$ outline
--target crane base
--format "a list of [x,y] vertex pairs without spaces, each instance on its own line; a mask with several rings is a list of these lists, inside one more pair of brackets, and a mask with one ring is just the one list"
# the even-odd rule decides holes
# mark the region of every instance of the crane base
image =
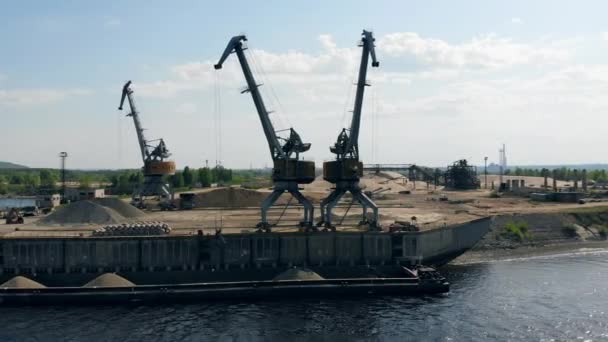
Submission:
[[270,232],[273,225],[268,222],[267,217],[267,212],[269,208],[273,206],[277,199],[286,192],[290,193],[304,208],[304,219],[300,223],[300,227],[308,228],[313,226],[314,214],[314,208],[310,200],[303,196],[298,187],[298,183],[294,181],[288,182],[275,182],[274,191],[263,201],[261,209],[261,222],[256,225],[259,231]]
[[[332,211],[346,192],[350,192],[352,194],[353,200],[359,203],[363,208],[362,219],[359,223],[361,225],[367,225],[370,231],[381,231],[382,229],[379,224],[378,207],[369,197],[364,194],[359,185],[358,178],[357,181],[341,181],[336,183],[335,189],[331,192],[329,196],[322,200],[320,205],[321,215],[321,221],[316,225],[319,227],[323,226],[327,230],[335,231],[335,227],[332,222]],[[367,217],[367,209],[372,209],[372,218]]]
[[145,204],[144,201],[146,197],[159,197],[162,202],[167,205],[171,205],[172,195],[169,185],[163,181],[163,175],[144,175],[144,182],[137,188],[135,190],[132,196],[131,204],[139,208],[145,208]]

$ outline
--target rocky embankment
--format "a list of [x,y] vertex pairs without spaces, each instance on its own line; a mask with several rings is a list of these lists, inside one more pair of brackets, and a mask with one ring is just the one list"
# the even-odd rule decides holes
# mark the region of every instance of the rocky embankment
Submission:
[[608,232],[608,207],[595,207],[593,208],[584,208],[560,212],[501,215],[494,217],[491,230],[478,242],[476,246],[462,256],[456,259],[453,263],[467,263],[565,253],[586,248],[608,248],[608,243],[606,239]]

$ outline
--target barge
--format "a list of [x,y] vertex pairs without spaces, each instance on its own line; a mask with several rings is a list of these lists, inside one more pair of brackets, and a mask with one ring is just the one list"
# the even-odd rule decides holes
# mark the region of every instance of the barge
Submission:
[[[302,294],[324,294],[341,293],[340,284],[347,284],[350,293],[418,293],[430,291],[428,287],[417,285],[412,287],[412,281],[419,281],[418,277],[404,276],[401,269],[414,267],[418,265],[441,266],[468,250],[490,230],[492,218],[482,218],[462,224],[424,231],[378,232],[253,233],[203,235],[201,231],[194,235],[143,236],[125,237],[56,237],[0,238],[0,284],[17,276],[23,276],[47,286],[42,289],[35,289],[38,298],[71,298],[68,294],[86,297],[92,292],[100,294],[100,298],[112,293],[119,298],[129,298],[128,293],[136,293],[135,299],[158,298],[162,300],[173,300],[191,294],[193,298],[202,299],[215,296],[243,296],[265,297],[271,291],[273,296],[294,295],[294,287],[306,287]],[[80,288],[86,283],[104,273],[116,273],[137,285],[129,289],[105,289],[101,291]],[[285,270],[300,266],[313,270],[322,276],[323,282],[275,283],[272,279]],[[26,289],[2,288],[2,298],[8,302],[34,295]]]
[[432,268],[409,269],[402,266],[400,270],[393,268],[390,277],[343,278],[325,279],[278,279],[258,281],[219,282],[201,283],[119,286],[45,287],[40,285],[33,288],[0,287],[0,305],[71,305],[120,304],[139,303],[143,304],[184,302],[189,303],[200,301],[269,299],[278,298],[298,298],[316,296],[331,297],[358,296],[441,294],[449,291],[449,283]]

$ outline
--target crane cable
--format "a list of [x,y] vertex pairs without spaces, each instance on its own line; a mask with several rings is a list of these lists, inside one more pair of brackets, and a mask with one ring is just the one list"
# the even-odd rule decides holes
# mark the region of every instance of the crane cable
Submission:
[[118,134],[117,140],[118,144],[117,145],[117,153],[116,155],[118,159],[118,164],[116,165],[120,165],[119,169],[123,167],[123,142],[122,135],[123,137],[122,116],[122,112],[119,110],[117,110],[118,114],[117,119],[118,117],[117,124],[117,136]]
[[377,121],[376,98],[376,92],[375,88],[371,88],[372,97],[371,120],[371,124],[372,128],[371,133],[371,157],[372,163],[376,163],[377,153],[377,148],[376,144],[377,140]]
[[215,147],[215,156],[216,166],[221,165],[222,153],[222,126],[221,103],[221,87],[219,73],[216,71],[214,74],[214,125]]
[[[251,48],[248,48],[249,51],[248,54],[252,63],[254,71],[257,77],[269,90],[271,96],[267,96],[264,98],[270,99],[271,104],[275,104],[278,110],[269,118],[273,123],[276,121],[278,127],[274,127],[276,131],[281,131],[293,127],[289,118],[273,87],[271,82],[267,82],[266,74],[261,64],[257,59]],[[262,90],[259,92],[267,92]],[[276,118],[276,120],[272,119]]]
[[[352,95],[353,97],[353,89],[355,85],[354,82],[355,78],[357,75],[357,71],[355,71],[351,76],[351,78],[349,84],[347,88],[346,99],[343,107],[342,114],[340,121],[340,129],[344,127],[345,128],[349,128],[350,124],[346,122],[347,115],[349,112],[348,107],[349,109],[349,106],[353,100]],[[350,111],[351,113],[351,120],[352,118],[352,111]]]

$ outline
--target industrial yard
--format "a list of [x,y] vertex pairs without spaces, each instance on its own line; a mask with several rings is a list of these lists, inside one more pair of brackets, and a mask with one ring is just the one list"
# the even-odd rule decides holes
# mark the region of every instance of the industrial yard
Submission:
[[[255,232],[259,217],[259,207],[264,198],[270,193],[269,189],[251,190],[235,186],[226,188],[211,188],[196,190],[195,209],[163,211],[159,209],[140,211],[130,205],[129,200],[111,199],[99,200],[100,204],[109,203],[106,212],[94,206],[79,205],[72,211],[81,213],[70,220],[66,215],[54,221],[44,216],[26,217],[23,225],[0,225],[0,233],[6,237],[45,236],[88,236],[97,228],[110,224],[146,221],[167,223],[172,229],[171,234],[176,235],[196,234],[200,229],[206,234],[213,234],[220,228],[224,234]],[[436,187],[421,181],[412,182],[397,172],[383,172],[379,174],[366,174],[361,180],[363,190],[373,192],[372,198],[380,207],[380,223],[386,231],[395,221],[415,223],[422,231],[465,222],[483,217],[508,214],[549,213],[582,207],[601,207],[606,205],[603,201],[583,204],[576,203],[535,202],[524,196],[506,193],[501,198],[492,198],[492,189],[480,189],[463,191],[445,190],[442,186]],[[269,215],[269,221],[273,223],[273,232],[298,232],[298,221],[302,214],[302,208],[290,202],[290,196],[286,193]],[[335,210],[336,219],[339,224],[337,229],[341,231],[363,231],[367,227],[357,225],[361,219],[361,209],[350,205],[350,198],[345,198]],[[304,187],[302,192],[316,207],[329,192],[331,184],[319,178]],[[543,177],[520,177],[512,176],[504,178],[525,179],[528,186],[541,188]],[[497,180],[498,175],[488,175],[488,181]],[[559,186],[565,186],[567,182],[559,181]],[[127,215],[119,214],[127,210]]]

